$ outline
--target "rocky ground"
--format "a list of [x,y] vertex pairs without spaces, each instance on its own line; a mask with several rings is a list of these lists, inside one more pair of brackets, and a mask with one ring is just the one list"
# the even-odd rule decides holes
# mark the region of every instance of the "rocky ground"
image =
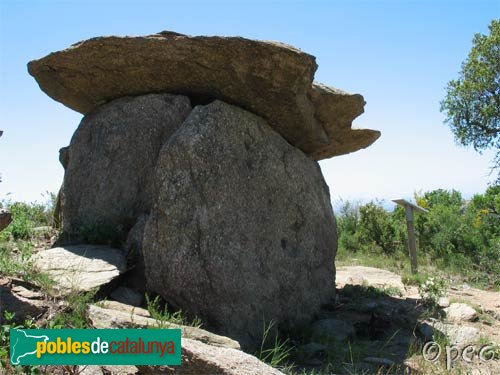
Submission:
[[[364,373],[397,374],[401,373],[430,374],[496,374],[500,372],[499,352],[500,334],[500,293],[472,288],[465,284],[452,286],[444,290],[445,296],[439,299],[438,306],[432,308],[424,304],[416,286],[404,285],[399,275],[385,270],[369,267],[353,266],[338,268],[337,273],[337,285],[338,295],[336,303],[328,310],[324,311],[320,321],[313,324],[313,329],[324,334],[318,338],[323,341],[323,345],[307,346],[308,352],[313,348],[318,351],[310,360],[309,365],[319,370],[329,366],[335,370],[330,373]],[[324,341],[329,335],[349,347],[347,360],[340,364],[335,345],[324,345]],[[494,358],[488,361],[478,360],[478,350],[490,344],[495,352]],[[434,340],[443,350],[438,357],[425,351],[425,344]],[[468,347],[474,348],[475,355],[471,362],[454,356]],[[450,365],[448,371],[446,349],[447,344],[450,348]],[[329,363],[330,356],[337,360],[335,364]],[[436,361],[426,361],[425,356]]]
[[[35,265],[56,281],[56,285],[45,286],[15,277],[0,277],[0,295],[2,314],[6,311],[15,312],[18,319],[36,317],[33,326],[46,327],[62,312],[78,309],[72,296],[100,288],[98,293],[88,300],[83,300],[85,325],[96,328],[157,327],[181,328],[183,335],[183,366],[179,368],[132,366],[50,367],[39,369],[43,373],[118,374],[144,374],[167,373],[196,374],[385,374],[498,374],[500,370],[500,351],[498,345],[485,354],[493,354],[493,359],[480,361],[476,354],[483,346],[500,342],[500,293],[476,289],[465,285],[452,285],[446,289],[446,295],[439,300],[439,305],[434,310],[423,303],[417,287],[403,284],[400,276],[386,270],[360,266],[340,267],[337,271],[337,298],[325,306],[312,324],[290,332],[279,341],[276,355],[266,358],[275,368],[240,350],[238,342],[181,321],[179,325],[166,316],[151,316],[143,296],[124,286],[119,274],[123,271],[123,259],[107,249],[100,255],[101,246],[89,246],[84,254],[71,246],[73,255],[63,248],[46,250],[54,239],[49,237],[38,242],[33,261]],[[425,360],[423,350],[426,342],[435,341],[442,349],[436,361]],[[471,362],[455,355],[467,347],[471,347],[464,358],[474,357]],[[55,268],[50,256],[65,260]],[[451,348],[449,353],[450,363],[448,371],[446,345]],[[429,351],[426,355],[434,360],[436,352]],[[286,358],[282,361],[274,360],[281,355]],[[14,369],[7,367],[7,373],[15,373]]]

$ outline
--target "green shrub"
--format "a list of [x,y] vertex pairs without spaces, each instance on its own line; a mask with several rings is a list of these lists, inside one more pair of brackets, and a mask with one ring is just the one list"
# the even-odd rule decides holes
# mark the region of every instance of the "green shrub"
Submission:
[[10,234],[15,239],[29,239],[33,234],[33,230],[35,226],[34,218],[35,210],[33,207],[25,203],[17,202],[9,206],[9,209],[12,215],[13,221],[5,231],[5,232]]
[[446,291],[446,285],[444,280],[440,278],[428,277],[425,282],[424,282],[419,285],[419,292],[421,296],[424,303],[431,306],[436,306],[440,298],[444,296]]
[[152,318],[156,320],[156,328],[169,328],[172,324],[189,326],[196,327],[201,327],[201,320],[196,317],[190,322],[183,314],[182,310],[175,311],[173,312],[169,311],[167,304],[162,304],[160,296],[156,296],[153,298],[147,294],[145,295],[148,311]]
[[343,201],[340,207],[337,217],[337,227],[339,247],[340,250],[345,250],[348,252],[356,252],[363,249],[364,245],[361,239],[361,234],[358,230],[359,224],[359,204],[356,202]]
[[254,355],[262,361],[273,367],[278,368],[286,373],[290,371],[292,367],[284,366],[293,348],[288,339],[282,340],[278,335],[275,328],[275,322],[270,320],[269,324],[264,324],[260,350]]
[[0,373],[3,374],[41,374],[40,369],[36,366],[16,366],[14,367],[10,365],[9,357],[10,337],[10,329],[32,329],[37,328],[32,319],[25,320],[22,325],[15,324],[15,314],[4,310],[3,315],[0,319],[3,322],[0,326]]
[[378,252],[393,253],[394,238],[389,239],[391,235],[395,232],[390,229],[390,221],[388,218],[388,213],[380,206],[374,202],[362,205],[357,202],[343,201],[337,215],[338,247],[339,245],[338,254],[353,253],[360,252],[365,253]]
[[11,236],[16,240],[21,239],[29,239],[33,237],[34,233],[34,228],[41,226],[51,226],[53,222],[53,211],[54,193],[47,193],[49,197],[46,203],[42,203],[34,202],[30,203],[20,202],[9,202],[3,201],[0,207],[6,208],[11,212],[13,221],[5,230],[0,233],[0,238],[4,239]]
[[372,202],[360,207],[360,230],[362,238],[368,243],[370,243],[379,247],[386,253],[390,253],[394,252],[393,244],[395,235],[393,228],[390,223],[389,214],[385,209],[376,203]]
[[50,322],[50,328],[54,329],[69,328],[73,328],[82,329],[91,327],[86,316],[87,305],[92,302],[97,291],[92,289],[92,291],[83,293],[73,292],[66,297],[67,305],[57,312]]
[[[454,190],[446,190],[440,189],[414,195],[418,205],[428,209],[428,213],[415,215],[414,224],[419,249],[418,257],[440,268],[459,273],[472,282],[500,288],[500,186],[490,186],[484,194],[476,194],[469,203],[463,199],[460,193]],[[398,205],[391,213],[384,209],[381,202],[373,201],[366,204],[343,202],[337,215],[339,238],[339,253],[347,260],[349,253],[362,252],[366,254],[381,255],[385,254],[394,257],[407,256],[407,229],[404,209]]]

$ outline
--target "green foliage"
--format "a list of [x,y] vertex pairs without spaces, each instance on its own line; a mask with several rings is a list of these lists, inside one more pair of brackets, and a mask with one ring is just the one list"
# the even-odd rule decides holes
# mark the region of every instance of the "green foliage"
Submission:
[[[273,334],[275,323],[271,320],[270,323],[264,326],[263,331],[261,346],[259,351],[256,355],[259,359],[273,367],[279,368],[283,366],[293,348],[289,344],[288,339],[282,341],[277,334]],[[291,368],[285,368],[284,371],[288,372]]]
[[20,277],[24,278],[29,276],[34,267],[30,259],[33,252],[33,248],[30,243],[22,242],[16,243],[16,245],[3,241],[0,244],[0,275]]
[[482,234],[489,238],[496,237],[500,237],[500,185],[490,186],[484,194],[475,194],[469,204],[469,211],[474,215],[472,218],[474,227],[482,227]]
[[424,303],[431,306],[437,306],[439,299],[445,295],[446,289],[446,284],[444,280],[440,278],[429,277],[426,281],[421,283],[419,286],[419,292],[421,296]]
[[390,214],[382,207],[376,203],[372,202],[359,207],[360,216],[360,220],[361,238],[366,242],[379,247],[385,253],[393,253],[395,250],[394,242],[395,238],[395,229],[390,219]]
[[355,202],[353,203],[346,201],[341,204],[339,215],[337,217],[337,228],[339,235],[339,247],[350,252],[358,252],[361,241],[360,236],[360,232],[357,230],[359,225],[359,204]]
[[404,275],[403,274],[402,280],[403,284],[408,285],[420,286],[422,284],[427,280],[428,276],[428,275],[420,273],[412,274],[414,273],[409,273]]
[[49,328],[53,329],[72,328],[82,329],[90,327],[86,314],[87,304],[92,301],[97,291],[92,291],[85,293],[72,293],[68,296],[66,298],[67,305],[63,309],[58,312],[50,322]]
[[21,374],[40,374],[40,369],[36,366],[19,366],[13,367],[10,365],[9,354],[10,343],[9,339],[10,329],[30,329],[37,328],[33,320],[29,319],[25,320],[23,325],[15,325],[15,314],[8,311],[4,311],[3,322],[0,326],[0,373]]
[[8,242],[10,241],[0,241],[0,275],[5,276],[19,277],[26,281],[31,282],[39,286],[46,293],[50,294],[54,281],[46,274],[40,272],[35,269],[32,261],[33,247],[31,243],[26,241]]
[[84,220],[78,227],[78,234],[83,242],[90,244],[117,246],[119,246],[123,240],[123,234],[124,232],[122,226],[101,220]]
[[362,205],[355,203],[343,202],[337,219],[339,238],[339,244],[340,248],[353,252],[360,250],[365,251],[381,251],[386,254],[393,254],[397,249],[401,247],[401,240],[405,239],[404,234],[403,225],[398,223],[397,218],[389,213],[377,202],[369,202],[368,204]]
[[415,194],[415,199],[419,205],[425,208],[432,208],[438,206],[450,206],[460,208],[463,203],[463,199],[461,193],[455,190],[448,191],[443,189],[432,190],[434,191],[425,192],[421,197],[419,194]]
[[159,296],[152,298],[146,294],[147,309],[153,319],[155,319],[157,326],[154,328],[168,328],[172,324],[182,325],[186,325],[194,327],[201,327],[201,320],[198,318],[194,318],[192,322],[189,322],[183,315],[182,309],[174,312],[170,312],[166,303],[162,309],[162,305],[161,300]]
[[29,205],[25,203],[19,202],[12,204],[9,208],[13,217],[13,221],[6,230],[6,234],[10,233],[14,239],[28,239],[32,237],[33,233],[34,226],[34,222],[30,216],[33,211]]
[[33,203],[17,202],[13,202],[5,201],[1,202],[0,207],[6,208],[11,212],[13,220],[11,224],[4,230],[0,234],[0,240],[10,237],[16,240],[21,239],[32,239],[35,233],[34,228],[42,226],[51,226],[53,220],[54,194],[47,192],[48,198],[45,203],[31,202]]
[[[428,209],[429,213],[415,215],[414,222],[419,248],[417,256],[420,262],[424,260],[439,268],[461,275],[471,282],[493,287],[500,288],[500,186],[490,186],[484,194],[476,194],[469,203],[463,199],[460,193],[454,190],[449,191],[440,189],[423,193],[414,194],[417,204]],[[356,253],[356,258],[365,259],[370,253],[372,257],[384,258],[388,265],[407,257],[407,239],[404,209],[398,205],[392,212],[387,212],[378,201],[362,205],[344,202],[338,215],[339,245],[339,258],[347,258],[347,254]],[[420,280],[407,280],[418,285]]]
[[497,150],[493,168],[500,168],[500,41],[500,20],[493,20],[489,26],[490,35],[476,34],[473,39],[473,45],[467,59],[462,65],[459,78],[448,83],[446,96],[441,103],[441,110],[446,116],[446,122],[450,127],[458,143],[465,146],[472,145],[477,152],[490,148]]

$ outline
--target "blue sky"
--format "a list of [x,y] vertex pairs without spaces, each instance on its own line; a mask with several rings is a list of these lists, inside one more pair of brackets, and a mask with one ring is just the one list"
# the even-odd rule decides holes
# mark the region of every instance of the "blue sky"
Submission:
[[48,191],[56,192],[62,182],[63,170],[58,161],[58,149],[67,145],[82,116],[47,97],[27,72],[26,63],[90,37],[104,35],[143,35],[168,30],[194,35],[237,35],[249,38],[283,41],[317,57],[318,66],[315,80],[350,92],[363,94],[367,103],[365,113],[354,122],[356,126],[382,130],[382,137],[367,150],[319,162],[331,191],[332,200],[411,197],[415,191],[442,188],[455,188],[467,196],[484,191],[492,177],[488,176],[492,151],[479,155],[472,150],[457,146],[439,111],[439,102],[444,97],[446,83],[457,76],[462,62],[470,49],[473,33],[488,33],[487,25],[495,18],[500,18],[500,0],[440,1],[357,1],[111,1],[40,1],[0,0],[0,129],[5,130],[0,142],[0,199],[27,200],[43,200],[41,193]]

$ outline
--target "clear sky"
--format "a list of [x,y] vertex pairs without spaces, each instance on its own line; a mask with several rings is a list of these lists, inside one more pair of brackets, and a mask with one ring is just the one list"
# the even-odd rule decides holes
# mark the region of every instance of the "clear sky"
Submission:
[[363,95],[367,103],[364,114],[355,121],[356,126],[382,130],[382,137],[367,150],[319,162],[331,192],[332,200],[411,197],[414,191],[442,188],[455,188],[467,196],[484,191],[492,177],[488,177],[492,152],[479,155],[472,150],[457,146],[439,111],[439,102],[444,97],[446,83],[457,76],[462,62],[470,49],[473,33],[487,33],[490,20],[500,17],[500,0],[440,1],[353,0],[331,1],[107,1],[42,1],[0,0],[0,127],[5,132],[0,141],[0,199],[27,200],[42,200],[41,193],[48,191],[56,192],[62,182],[63,170],[58,161],[58,149],[67,145],[82,116],[47,97],[27,72],[26,63],[90,37],[105,35],[145,35],[164,30],[170,30],[193,35],[221,35],[283,41],[317,57],[319,67],[315,79],[331,86]]

